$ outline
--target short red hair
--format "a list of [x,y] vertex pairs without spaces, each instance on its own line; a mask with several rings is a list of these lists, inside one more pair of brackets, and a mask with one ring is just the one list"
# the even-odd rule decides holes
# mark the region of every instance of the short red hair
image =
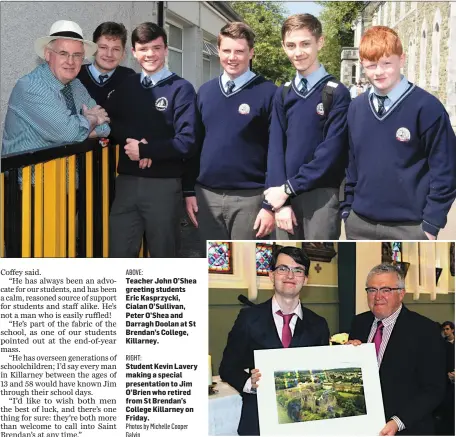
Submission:
[[367,60],[373,62],[377,62],[381,57],[395,55],[401,56],[403,53],[403,49],[402,44],[398,35],[393,29],[385,26],[373,26],[364,33],[361,39],[359,50],[359,55],[361,60]]

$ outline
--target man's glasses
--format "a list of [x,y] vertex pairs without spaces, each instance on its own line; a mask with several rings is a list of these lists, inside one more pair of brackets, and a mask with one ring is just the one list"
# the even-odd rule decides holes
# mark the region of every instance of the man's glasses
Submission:
[[379,288],[373,287],[366,287],[365,290],[368,294],[374,294],[378,292],[379,291],[385,294],[390,294],[392,291],[401,290],[404,288],[397,288],[383,287]]
[[49,50],[55,53],[63,60],[68,61],[69,61],[71,57],[76,62],[82,62],[84,58],[85,54],[83,53],[79,53],[79,52],[71,54],[65,51],[60,51],[58,52],[49,47],[47,47]]
[[300,267],[290,267],[286,265],[278,265],[280,266],[276,266],[273,270],[276,274],[281,275],[287,275],[291,272],[294,276],[298,277],[302,277],[305,276],[305,269],[304,269]]

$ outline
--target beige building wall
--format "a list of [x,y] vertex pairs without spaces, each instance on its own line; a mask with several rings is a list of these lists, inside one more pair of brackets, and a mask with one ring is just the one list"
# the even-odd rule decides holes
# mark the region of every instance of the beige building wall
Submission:
[[355,310],[356,314],[359,314],[369,310],[367,303],[365,288],[365,283],[367,275],[372,268],[373,267],[381,263],[381,242],[357,242],[356,247],[356,301]]

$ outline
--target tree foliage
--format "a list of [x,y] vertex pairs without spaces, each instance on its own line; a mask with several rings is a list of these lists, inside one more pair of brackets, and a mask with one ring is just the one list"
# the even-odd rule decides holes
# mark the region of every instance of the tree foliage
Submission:
[[255,54],[253,60],[253,70],[279,85],[291,79],[294,75],[294,70],[284,52],[281,46],[281,27],[287,16],[287,10],[281,1],[234,1],[229,4],[243,19],[252,29],[256,35],[255,42]]
[[338,78],[340,77],[341,53],[343,47],[353,47],[353,41],[354,33],[351,27],[358,14],[364,6],[364,2],[358,1],[317,1],[323,8],[319,16],[323,29],[323,33],[325,37],[325,45],[320,53],[319,59],[325,67],[328,72]]

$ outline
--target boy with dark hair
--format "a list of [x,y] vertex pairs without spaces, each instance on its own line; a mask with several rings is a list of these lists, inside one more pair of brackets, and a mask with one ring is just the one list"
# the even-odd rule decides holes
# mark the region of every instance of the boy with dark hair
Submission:
[[[300,300],[300,292],[308,280],[310,261],[307,255],[302,249],[295,247],[282,247],[273,257],[269,277],[273,285],[274,293],[272,298],[253,306],[241,310],[229,335],[220,366],[219,372],[222,379],[236,389],[242,397],[242,408],[238,430],[239,435],[260,435],[256,390],[261,377],[260,369],[254,368],[254,350],[317,346],[324,346],[329,344],[329,330],[326,320],[304,306]],[[245,372],[247,368],[250,373]]]
[[220,62],[224,70],[223,75],[206,83],[199,89],[197,102],[200,118],[200,125],[203,136],[200,154],[189,165],[189,175],[185,181],[184,191],[187,212],[194,225],[200,228],[201,240],[214,239],[228,240],[245,239],[254,239],[269,234],[274,226],[273,212],[263,204],[263,193],[265,185],[269,125],[272,108],[272,100],[277,86],[249,70],[249,64],[254,52],[254,32],[244,23],[236,22],[227,24],[221,29],[218,39]]
[[318,61],[318,54],[324,43],[321,24],[318,19],[309,14],[297,14],[289,17],[282,26],[282,46],[289,59],[297,71],[296,76],[291,83],[280,87],[275,96],[269,144],[268,163],[268,188],[265,192],[266,201],[270,203],[276,212],[275,217],[278,228],[288,232],[277,231],[277,239],[293,238],[298,239],[338,239],[340,235],[339,190],[346,166],[348,145],[346,121],[346,115],[350,100],[350,95],[346,87],[332,77]]
[[353,101],[348,112],[348,121],[350,145],[349,164],[346,175],[345,198],[342,215],[345,221],[347,239],[435,239],[440,229],[445,226],[448,212],[456,196],[456,138],[446,110],[437,98],[407,80],[401,73],[405,58],[401,42],[396,32],[388,27],[374,26],[366,31],[361,40],[359,54],[365,73],[372,86],[369,91]]
[[192,84],[166,69],[165,62],[168,53],[166,32],[154,23],[147,22],[138,26],[132,33],[132,52],[142,69],[141,73],[127,77],[108,98],[107,105],[111,119],[112,135],[120,146],[118,169],[119,176],[116,181],[116,196],[110,213],[110,257],[134,257],[138,255],[143,233],[145,231],[151,257],[175,257],[177,253],[179,226],[179,216],[182,200],[181,178],[183,171],[183,160],[188,158],[194,153],[196,146],[196,95]]
[[92,64],[87,64],[82,67],[78,77],[87,89],[92,98],[100,105],[104,105],[109,93],[113,90],[128,76],[135,73],[131,68],[119,66],[125,56],[126,48],[127,31],[125,27],[122,23],[108,22],[104,22],[97,27],[93,34],[93,42],[97,44],[98,48]]

